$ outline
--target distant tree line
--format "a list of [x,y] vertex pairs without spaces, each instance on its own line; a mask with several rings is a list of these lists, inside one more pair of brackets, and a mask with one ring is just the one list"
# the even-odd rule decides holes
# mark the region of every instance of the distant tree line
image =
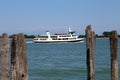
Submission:
[[[36,37],[34,36],[36,35],[30,35],[24,34],[25,38],[31,39]],[[15,35],[9,35],[9,38],[11,38]]]
[[[99,38],[108,38],[109,37],[111,32],[107,31],[105,31],[101,34],[103,35],[100,35],[96,34],[96,37]],[[79,37],[84,38],[86,36],[84,35],[79,35]],[[119,39],[120,37],[120,35],[118,34]]]
[[[100,35],[96,34],[96,37],[99,38],[106,38],[110,36],[110,32],[109,31],[105,31],[101,34],[103,35]],[[24,34],[25,38],[30,39],[36,38],[35,37],[35,35],[30,35]],[[77,37],[85,38],[85,35],[80,35]],[[11,38],[15,35],[9,35],[9,38]],[[120,34],[118,36],[120,39]],[[0,37],[1,39],[1,35]]]

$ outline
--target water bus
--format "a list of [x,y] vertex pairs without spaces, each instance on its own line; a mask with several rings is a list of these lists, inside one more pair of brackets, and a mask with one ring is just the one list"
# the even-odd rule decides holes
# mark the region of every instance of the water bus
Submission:
[[69,28],[68,33],[69,34],[58,34],[50,35],[50,32],[48,31],[46,31],[46,35],[40,36],[35,37],[33,41],[33,42],[38,43],[49,43],[62,42],[78,42],[83,41],[84,38],[77,38],[79,37],[75,35],[75,31],[72,31],[71,28]]

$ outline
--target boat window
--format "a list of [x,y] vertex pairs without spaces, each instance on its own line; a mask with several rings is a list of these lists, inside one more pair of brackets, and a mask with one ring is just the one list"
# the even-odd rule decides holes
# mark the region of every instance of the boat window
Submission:
[[69,38],[69,40],[72,40],[77,38]]
[[35,39],[33,40],[37,40],[39,39]]
[[63,40],[68,40],[68,38],[63,38]]
[[62,40],[60,37],[58,40]]
[[40,40],[47,40],[45,38],[41,38]]

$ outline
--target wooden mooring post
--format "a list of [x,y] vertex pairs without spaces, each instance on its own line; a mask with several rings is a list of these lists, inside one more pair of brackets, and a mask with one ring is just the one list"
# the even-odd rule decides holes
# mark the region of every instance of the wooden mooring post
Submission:
[[111,80],[118,80],[118,36],[117,31],[112,31],[110,35],[110,45],[111,59]]
[[92,31],[91,26],[92,25],[88,25],[85,31],[86,31],[86,47],[87,51],[86,49],[87,55],[86,53],[87,57],[86,56],[87,60],[87,80],[95,80],[95,76],[94,65],[94,61],[95,47],[95,41],[96,37],[95,39],[95,33]]
[[0,64],[1,68],[1,74],[0,72],[1,75],[0,80],[9,80],[9,75],[10,77],[9,72],[9,39],[7,34],[5,33],[4,32],[1,38],[1,47],[0,56],[0,60],[1,64],[0,62],[1,66]]
[[12,42],[11,57],[11,76],[12,80],[28,80],[28,70],[27,61],[26,46],[24,35],[21,33],[17,35],[14,35]]

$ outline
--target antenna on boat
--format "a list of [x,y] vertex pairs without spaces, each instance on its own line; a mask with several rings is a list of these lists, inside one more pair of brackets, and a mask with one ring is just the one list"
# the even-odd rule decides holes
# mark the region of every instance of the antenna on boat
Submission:
[[71,31],[73,30],[69,27],[69,28],[68,32],[70,36],[71,36],[75,35],[75,31]]
[[69,26],[69,28],[68,32],[72,32],[71,28]]

